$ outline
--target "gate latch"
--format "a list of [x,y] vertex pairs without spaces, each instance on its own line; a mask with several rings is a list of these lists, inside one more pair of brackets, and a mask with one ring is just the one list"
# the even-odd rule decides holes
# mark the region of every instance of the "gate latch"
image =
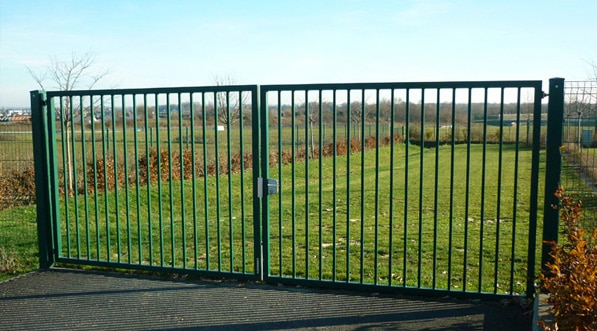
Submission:
[[[268,178],[267,181],[267,195],[277,194],[279,185],[277,180]],[[263,186],[264,188],[263,182],[263,178],[259,177],[258,180],[258,190],[257,188],[258,194],[258,198],[262,198],[264,197],[263,192]]]

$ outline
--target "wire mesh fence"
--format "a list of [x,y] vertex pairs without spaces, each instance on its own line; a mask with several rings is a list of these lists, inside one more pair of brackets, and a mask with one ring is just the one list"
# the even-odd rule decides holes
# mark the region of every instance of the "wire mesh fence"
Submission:
[[31,123],[26,117],[19,120],[7,120],[0,122],[0,280],[6,279],[18,273],[29,271],[37,267],[37,242],[35,198],[35,188],[33,164],[32,141]]
[[591,226],[597,226],[597,81],[565,81],[565,109],[563,127],[563,146],[561,147],[563,156],[561,184],[567,192],[583,202],[583,219]]

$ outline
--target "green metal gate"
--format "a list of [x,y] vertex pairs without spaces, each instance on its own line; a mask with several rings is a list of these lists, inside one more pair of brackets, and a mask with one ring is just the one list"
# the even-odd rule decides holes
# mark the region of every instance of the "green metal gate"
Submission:
[[259,280],[270,282],[371,290],[477,297],[532,296],[534,289],[541,142],[544,136],[541,81],[390,83],[235,86],[47,92],[32,91],[32,99],[41,267],[64,263]]
[[45,197],[38,204],[42,266],[49,266],[55,262],[178,273],[193,273],[215,277],[226,276],[254,279],[259,278],[260,234],[260,220],[259,205],[253,194],[259,172],[258,164],[259,150],[253,134],[258,131],[258,115],[257,86],[246,86],[73,91],[51,92],[32,92],[32,106],[36,138],[35,148],[38,179],[38,196]]
[[526,294],[533,295],[536,245],[540,144],[545,132],[542,127],[541,101],[543,94],[540,81],[513,82],[459,82],[279,85],[261,86],[261,150],[270,157],[261,157],[263,176],[278,181],[278,193],[262,201],[265,280],[278,283],[422,294],[480,297]]

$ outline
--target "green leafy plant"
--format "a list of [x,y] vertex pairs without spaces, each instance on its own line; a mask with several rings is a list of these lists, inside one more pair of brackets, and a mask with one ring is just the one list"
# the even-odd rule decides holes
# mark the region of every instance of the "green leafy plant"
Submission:
[[554,261],[546,264],[546,269],[541,276],[542,283],[541,287],[549,292],[548,304],[553,305],[554,323],[548,326],[543,322],[537,322],[545,330],[597,330],[597,227],[591,233],[587,233],[578,223],[581,217],[581,201],[576,201],[568,195],[564,194],[564,190],[560,187],[555,194],[561,202],[560,209],[560,218],[564,225],[563,232],[564,238],[561,243],[551,242],[545,242],[553,246],[550,255]]

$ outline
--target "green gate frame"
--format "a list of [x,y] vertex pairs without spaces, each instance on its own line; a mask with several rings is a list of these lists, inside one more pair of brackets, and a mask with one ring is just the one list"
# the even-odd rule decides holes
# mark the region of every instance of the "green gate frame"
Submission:
[[[499,298],[516,295],[498,293],[496,288],[491,292],[477,291],[457,290],[436,288],[434,279],[433,287],[421,286],[419,274],[419,286],[407,286],[406,282],[394,284],[378,284],[377,280],[369,284],[360,279],[354,282],[336,280],[335,271],[332,279],[277,275],[271,274],[270,219],[270,195],[276,191],[274,182],[270,181],[270,113],[267,93],[281,93],[285,91],[317,91],[321,97],[322,91],[344,91],[361,90],[364,105],[365,91],[377,91],[378,102],[380,90],[398,91],[429,91],[436,92],[439,101],[440,91],[450,90],[454,96],[457,90],[464,90],[469,92],[469,115],[471,106],[470,97],[472,88],[485,91],[485,106],[487,107],[487,89],[501,89],[503,98],[504,89],[533,89],[533,142],[541,141],[541,100],[544,96],[541,81],[478,81],[472,82],[380,83],[269,85],[220,86],[176,88],[46,92],[42,91],[31,91],[31,99],[38,213],[38,230],[41,268],[50,268],[56,263],[71,263],[95,266],[165,272],[197,274],[210,277],[227,277],[297,285],[318,286],[416,294],[490,298]],[[253,198],[252,209],[254,233],[254,268],[253,272],[230,272],[219,270],[200,270],[170,266],[137,264],[64,257],[60,254],[61,241],[60,230],[60,196],[58,178],[58,168],[54,103],[52,98],[91,98],[95,96],[166,94],[199,93],[216,93],[229,93],[236,90],[251,91],[252,133],[252,182]],[[532,161],[529,223],[526,286],[524,295],[531,298],[534,293],[536,243],[540,145],[534,142],[532,150]],[[557,121],[557,116],[552,116],[552,101],[558,105],[560,91],[556,86],[563,86],[563,79],[551,79],[550,84],[550,108],[547,144],[546,197],[548,196],[548,186],[557,165],[553,160],[557,142],[551,128]],[[543,231],[553,235],[553,215],[548,217],[547,207],[552,201],[545,198],[544,207],[547,225]],[[378,103],[375,132],[379,140],[379,103]],[[360,133],[364,139],[365,124],[363,120]],[[435,110],[439,118],[440,110],[439,102]],[[403,134],[409,138],[409,125]],[[436,131],[439,137],[440,128],[438,120]],[[439,165],[439,156],[436,157],[436,170]],[[436,203],[437,207],[437,188],[436,184]],[[420,128],[425,128],[424,121]]]
[[[108,247],[108,260],[99,257],[100,244],[98,239],[98,256],[94,258],[87,257],[63,255],[64,246],[61,239],[60,196],[58,175],[57,129],[53,119],[57,119],[56,107],[69,109],[62,102],[62,98],[69,99],[71,118],[77,115],[72,106],[73,100],[80,102],[81,108],[86,98],[90,104],[95,96],[101,99],[102,117],[104,110],[104,98],[111,99],[114,104],[114,96],[121,96],[124,110],[124,98],[131,96],[134,107],[137,96],[143,96],[145,102],[148,95],[155,96],[157,105],[159,96],[164,96],[169,100],[172,94],[179,98],[187,93],[191,98],[196,93],[204,98],[208,94],[212,95],[215,109],[214,120],[217,124],[217,102],[229,102],[230,94],[237,92],[240,99],[243,93],[250,93],[252,107],[251,114],[254,119],[251,125],[253,133],[259,131],[259,114],[258,85],[239,85],[234,86],[185,87],[175,88],[63,91],[31,91],[31,98],[37,202],[37,218],[41,268],[50,268],[56,263],[160,272],[190,274],[217,278],[232,277],[236,279],[253,280],[261,280],[261,237],[261,216],[259,199],[253,199],[252,210],[247,214],[253,216],[253,230],[255,243],[252,254],[254,270],[233,271],[231,266],[229,271],[222,270],[221,251],[218,252],[218,267],[214,270],[210,269],[208,261],[206,269],[186,267],[184,263],[182,267],[176,266],[174,260],[170,266],[163,262],[159,265],[149,264],[140,261],[136,263],[110,260]],[[256,192],[260,170],[259,165],[260,152],[257,138],[254,134],[252,148],[252,191]],[[169,137],[168,148],[169,154],[171,149],[170,125],[168,131]],[[138,129],[134,123],[135,145],[136,147]],[[85,140],[84,125],[81,125],[81,139]],[[168,123],[172,114],[168,100]],[[182,135],[182,123],[176,132]],[[69,130],[61,120],[62,130]],[[206,105],[203,98],[203,111],[205,116]],[[219,93],[227,101],[219,101]],[[182,120],[182,111],[178,111],[179,119]],[[221,238],[218,232],[218,250]],[[172,252],[174,252],[174,239],[172,239]],[[102,156],[105,160],[107,155],[104,150]],[[54,105],[57,98],[61,105]],[[241,100],[238,108],[244,108]],[[173,167],[169,165],[170,176]],[[219,178],[219,165],[216,169]],[[161,246],[164,239],[160,236]],[[144,128],[146,134],[150,128]],[[93,162],[97,162],[94,153]],[[90,217],[85,210],[85,217]],[[132,116],[137,116],[136,110]],[[81,123],[85,117],[81,116]],[[230,158],[230,148],[228,152]]]

